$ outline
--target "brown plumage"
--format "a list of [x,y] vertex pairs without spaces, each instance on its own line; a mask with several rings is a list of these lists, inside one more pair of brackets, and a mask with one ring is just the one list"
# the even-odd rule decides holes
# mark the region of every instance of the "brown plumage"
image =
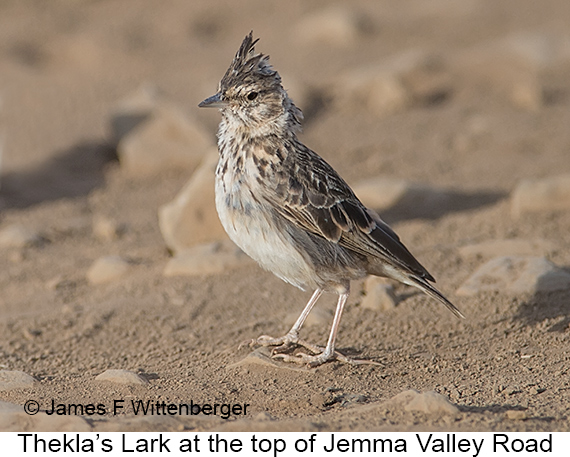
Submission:
[[[216,205],[222,224],[233,241],[264,268],[297,287],[316,289],[293,328],[283,337],[275,338],[263,336],[253,341],[257,345],[280,345],[280,350],[285,350],[294,344],[302,345],[316,354],[273,354],[283,360],[318,365],[335,357],[349,361],[333,350],[341,315],[349,293],[350,281],[371,274],[391,278],[416,287],[441,302],[457,316],[463,317],[460,311],[431,284],[435,280],[406,248],[392,229],[373,211],[362,204],[348,185],[328,163],[297,139],[303,114],[293,103],[282,86],[280,75],[268,64],[268,57],[254,52],[254,42],[251,32],[245,39],[221,81],[218,92],[201,103],[199,107],[218,107],[222,115],[218,136],[220,158],[216,173]],[[327,346],[323,349],[299,339],[298,333],[306,318],[323,291],[334,291],[340,295]]]

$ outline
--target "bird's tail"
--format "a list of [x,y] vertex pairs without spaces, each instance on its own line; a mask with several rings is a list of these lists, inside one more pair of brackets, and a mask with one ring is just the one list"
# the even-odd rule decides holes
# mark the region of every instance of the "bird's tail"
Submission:
[[410,284],[420,289],[425,293],[445,305],[456,317],[461,318],[465,318],[461,311],[446,298],[442,293],[429,283],[425,279],[410,275],[408,278],[410,280]]

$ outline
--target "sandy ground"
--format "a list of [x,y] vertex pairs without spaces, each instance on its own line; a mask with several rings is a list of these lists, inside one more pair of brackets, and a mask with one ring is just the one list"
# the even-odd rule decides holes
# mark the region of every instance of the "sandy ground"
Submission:
[[[18,224],[40,233],[42,242],[23,248],[4,248],[0,254],[0,369],[22,371],[38,379],[34,387],[0,392],[0,400],[20,404],[34,398],[44,410],[54,403],[103,404],[109,409],[115,399],[186,403],[250,404],[246,414],[227,420],[209,416],[154,416],[139,420],[128,406],[119,414],[86,416],[85,427],[95,430],[569,430],[570,384],[568,369],[570,291],[516,296],[494,293],[459,298],[454,292],[484,260],[459,256],[458,246],[487,240],[513,238],[550,240],[556,247],[546,257],[568,270],[570,263],[570,213],[562,211],[511,217],[509,194],[523,177],[544,177],[570,171],[570,60],[548,66],[539,76],[546,96],[539,106],[519,107],[490,83],[467,72],[451,71],[445,96],[382,116],[336,104],[330,86],[337,74],[414,49],[436,52],[450,63],[512,35],[568,33],[570,3],[565,0],[538,2],[532,0],[349,2],[365,20],[360,35],[347,45],[295,44],[295,23],[329,5],[325,2],[99,0],[95,1],[11,1],[0,2],[0,128],[4,141],[0,195],[0,226]],[[311,94],[298,103],[307,116],[302,140],[328,160],[350,184],[379,174],[454,190],[458,203],[424,215],[420,208],[392,209],[383,215],[438,281],[438,285],[468,316],[462,322],[425,296],[398,287],[399,305],[385,313],[361,308],[359,293],[352,294],[339,331],[338,349],[345,354],[375,361],[380,365],[351,366],[334,362],[309,371],[280,364],[257,363],[239,343],[263,334],[282,335],[309,297],[254,265],[207,277],[164,277],[162,273],[169,256],[158,227],[157,209],[173,198],[190,176],[181,170],[148,177],[125,176],[117,162],[109,127],[109,115],[117,101],[147,81],[154,84],[214,137],[219,113],[198,111],[196,104],[212,93],[244,35],[252,29],[261,39],[259,50],[268,53],[287,85],[287,78]],[[385,403],[391,398],[406,390],[438,391],[459,408],[458,414],[423,414]],[[123,255],[135,264],[129,275],[109,284],[90,285],[84,275],[94,260],[103,255]],[[108,369],[132,370],[150,382],[139,386],[102,383],[93,378]],[[92,222],[102,215],[125,226],[122,236],[105,242],[93,236]],[[305,327],[302,334],[311,341],[325,342],[330,323]],[[335,297],[324,297],[318,306],[332,313]],[[42,428],[24,420],[15,428]],[[78,428],[71,422],[53,429]]]

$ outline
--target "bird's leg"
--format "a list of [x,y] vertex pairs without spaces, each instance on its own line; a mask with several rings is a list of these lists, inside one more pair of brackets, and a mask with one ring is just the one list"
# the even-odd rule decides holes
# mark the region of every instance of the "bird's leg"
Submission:
[[324,349],[299,341],[296,342],[314,352],[320,352],[320,354],[312,355],[301,353],[296,355],[284,354],[276,354],[273,356],[287,362],[292,362],[302,364],[307,364],[312,367],[318,366],[334,358],[337,358],[342,361],[348,363],[358,363],[334,351],[336,338],[343,310],[349,295],[348,289],[347,291],[340,293],[331,330],[327,344]]
[[323,293],[322,289],[318,288],[315,291],[295,323],[286,335],[277,338],[266,335],[263,335],[258,338],[251,341],[250,346],[260,345],[263,346],[279,346],[279,348],[275,348],[275,350],[284,349],[288,348],[292,344],[299,343],[299,331],[317,301]]

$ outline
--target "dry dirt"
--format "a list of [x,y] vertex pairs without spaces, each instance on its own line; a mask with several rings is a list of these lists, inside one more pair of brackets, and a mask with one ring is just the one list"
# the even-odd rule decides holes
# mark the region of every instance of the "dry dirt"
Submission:
[[[0,225],[19,224],[41,233],[41,242],[23,249],[3,249],[0,254],[0,369],[26,371],[38,380],[34,388],[0,392],[0,400],[20,404],[32,398],[44,409],[55,403],[101,403],[110,408],[114,399],[249,404],[247,415],[230,420],[207,417],[155,417],[137,421],[127,407],[125,414],[86,417],[94,430],[556,430],[570,430],[569,313],[570,290],[524,297],[485,293],[465,299],[453,293],[483,260],[462,258],[457,251],[460,245],[501,238],[547,239],[557,246],[548,258],[568,270],[570,263],[570,213],[543,212],[515,219],[510,215],[509,194],[520,179],[570,173],[570,64],[550,67],[540,75],[547,97],[537,109],[522,109],[490,85],[464,74],[451,72],[450,91],[442,98],[379,117],[363,109],[345,109],[332,101],[329,84],[338,73],[419,47],[454,59],[507,36],[528,33],[567,33],[570,11],[569,1],[502,0],[374,2],[357,1],[349,3],[366,18],[362,35],[350,46],[294,45],[294,23],[329,4],[324,2],[98,0],[94,1],[5,1],[0,3],[0,66],[1,128],[4,141],[0,195]],[[109,129],[109,114],[118,100],[149,81],[214,135],[220,115],[197,110],[197,103],[212,94],[244,35],[252,29],[261,39],[258,49],[270,55],[275,68],[311,94],[299,104],[307,116],[302,140],[328,160],[351,183],[370,176],[387,175],[457,191],[458,203],[430,215],[395,208],[383,215],[411,250],[438,280],[438,285],[468,317],[461,322],[433,300],[404,288],[397,288],[401,300],[394,309],[380,313],[359,307],[359,293],[353,293],[341,324],[337,349],[351,356],[376,361],[379,365],[352,366],[333,362],[312,370],[297,370],[282,364],[253,363],[239,343],[262,334],[281,335],[309,297],[254,265],[205,278],[165,278],[161,272],[170,257],[158,228],[157,208],[172,199],[190,176],[180,170],[149,178],[126,177],[119,167]],[[381,405],[408,389],[439,392],[460,408],[456,416],[419,414]],[[84,277],[90,264],[102,255],[122,255],[135,264],[127,278],[94,287]],[[145,386],[127,386],[97,382],[94,378],[109,368],[137,371],[150,382]],[[92,235],[92,221],[103,215],[125,226],[123,236],[104,242]],[[302,335],[313,342],[325,342],[329,323],[305,328]],[[484,133],[463,147],[462,135],[475,120],[484,124]],[[335,300],[331,295],[317,305],[332,312]]]

